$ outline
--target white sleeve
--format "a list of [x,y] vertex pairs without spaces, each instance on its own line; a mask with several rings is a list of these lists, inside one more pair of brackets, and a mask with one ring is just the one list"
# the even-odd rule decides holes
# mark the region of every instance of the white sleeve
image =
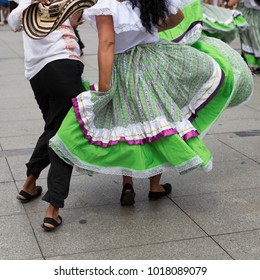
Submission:
[[170,14],[177,14],[178,10],[179,8],[180,10],[181,2],[180,0],[168,0],[168,6]]
[[31,4],[31,0],[20,0],[19,3],[19,5],[9,14],[8,19],[8,23],[10,27],[13,31],[21,31],[22,29],[22,15],[24,10]]
[[113,16],[117,11],[117,7],[118,3],[114,0],[115,1],[107,0],[98,0],[98,2],[93,6],[89,8],[84,10],[83,17],[86,20],[93,21],[95,20],[95,16],[104,15],[111,15]]
[[96,20],[96,16],[106,15],[113,17],[114,29],[116,33],[119,33],[127,31],[139,31],[144,29],[140,19],[139,13],[133,10],[132,6],[129,1],[121,2],[114,0],[99,0],[96,4],[90,8],[84,10],[83,18],[88,21],[91,26],[97,31]]

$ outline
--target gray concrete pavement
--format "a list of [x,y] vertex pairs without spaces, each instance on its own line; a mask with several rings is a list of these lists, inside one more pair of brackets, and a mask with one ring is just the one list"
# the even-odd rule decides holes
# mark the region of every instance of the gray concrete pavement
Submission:
[[[255,93],[250,102],[243,106],[225,111],[205,139],[215,159],[213,172],[207,173],[199,172],[181,176],[174,172],[165,173],[162,180],[173,183],[173,191],[170,197],[157,202],[149,202],[147,198],[148,190],[148,180],[134,180],[137,194],[135,207],[122,208],[119,203],[121,188],[121,177],[98,175],[90,177],[73,172],[70,195],[61,214],[65,222],[56,232],[46,233],[40,227],[47,204],[39,199],[23,206],[15,198],[24,181],[26,169],[24,164],[29,158],[35,143],[43,127],[41,116],[28,81],[24,77],[22,37],[5,27],[0,27],[0,259],[158,259],[192,259],[196,260],[260,259],[260,84],[260,76],[255,77]],[[93,30],[86,25],[79,27],[81,37],[85,44],[83,60],[85,64],[84,74],[93,82],[97,80],[97,64],[96,55],[97,37]],[[46,192],[47,169],[41,175],[39,183]],[[239,48],[238,42],[233,42],[234,48]]]

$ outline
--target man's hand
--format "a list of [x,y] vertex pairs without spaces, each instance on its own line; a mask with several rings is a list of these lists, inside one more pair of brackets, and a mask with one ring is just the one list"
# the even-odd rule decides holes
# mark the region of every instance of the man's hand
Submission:
[[80,10],[71,15],[69,19],[72,27],[75,28],[79,25],[83,24],[84,22],[84,20],[82,18],[83,10]]
[[36,3],[40,3],[44,5],[50,5],[52,1],[48,0],[32,0],[31,2],[32,4],[38,2]]

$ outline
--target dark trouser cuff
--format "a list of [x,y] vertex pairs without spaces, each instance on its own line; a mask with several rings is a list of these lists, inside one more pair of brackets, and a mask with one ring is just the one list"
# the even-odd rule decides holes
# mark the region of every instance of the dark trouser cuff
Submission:
[[32,170],[27,167],[27,171],[26,174],[28,178],[31,174],[32,175],[34,176],[36,180],[38,179],[40,175],[40,171],[38,171]]
[[55,199],[51,198],[49,191],[47,191],[45,195],[42,198],[42,200],[49,203],[53,206],[57,208],[63,208],[64,206],[64,201],[62,201]]

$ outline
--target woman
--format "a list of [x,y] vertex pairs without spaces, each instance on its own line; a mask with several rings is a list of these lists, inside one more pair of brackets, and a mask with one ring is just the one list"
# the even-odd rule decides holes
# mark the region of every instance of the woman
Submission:
[[245,18],[249,24],[249,28],[240,34],[241,46],[242,51],[242,55],[246,61],[250,68],[252,72],[259,73],[260,67],[260,0],[243,0],[245,1],[231,0],[238,3],[237,9],[242,12]]
[[[123,175],[123,188],[121,198],[121,205],[130,205],[134,203],[134,193],[132,177],[143,178],[150,178],[150,186],[149,199],[154,200],[167,195],[171,190],[171,184],[160,184],[161,173],[168,169],[175,168],[182,174],[200,167],[208,172],[212,167],[212,155],[199,136],[201,130],[204,134],[208,127],[212,125],[226,106],[232,95],[234,81],[231,70],[226,77],[219,64],[208,55],[190,46],[172,43],[166,40],[160,40],[157,31],[162,31],[174,28],[183,20],[183,15],[179,8],[181,2],[174,0],[167,1],[155,0],[124,1],[110,0],[100,0],[96,5],[85,11],[84,15],[91,25],[97,30],[99,39],[98,54],[99,76],[98,91],[86,91],[73,99],[73,107],[67,115],[60,129],[50,142],[51,148],[68,163],[74,165],[79,168],[106,174]],[[214,98],[223,94],[227,95],[220,100],[220,105],[215,103]],[[203,120],[197,122],[195,127],[192,122],[198,119]]]

